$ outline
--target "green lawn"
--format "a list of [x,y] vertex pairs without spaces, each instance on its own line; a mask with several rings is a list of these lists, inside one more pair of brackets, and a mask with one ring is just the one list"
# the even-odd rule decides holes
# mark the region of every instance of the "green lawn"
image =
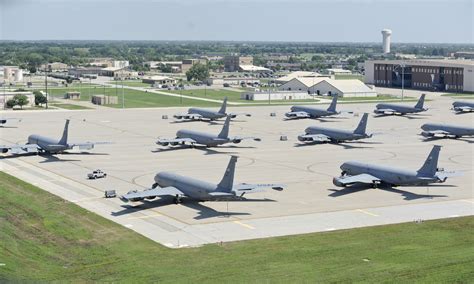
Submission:
[[74,110],[78,110],[91,109],[91,108],[80,105],[71,104],[61,103],[52,103],[54,104],[49,104],[52,106],[65,109]]
[[122,84],[122,82],[124,86],[137,87],[151,87],[151,84],[145,83],[144,83],[140,80],[129,80],[125,81],[114,81],[109,83],[114,84],[115,84],[119,86],[123,85]]
[[[124,88],[125,106],[127,108],[159,107],[191,106],[218,106],[220,103],[207,102],[183,98],[182,103],[180,98],[157,94],[143,91]],[[77,91],[81,92],[81,100],[85,101],[89,101],[91,96],[97,94],[101,95],[104,94],[108,96],[114,96],[118,95],[118,99],[119,103],[115,105],[107,105],[111,107],[122,108],[122,88],[107,87],[85,88],[80,89],[76,87],[69,88],[59,88],[48,90],[49,94],[57,97],[62,98],[67,91]]]
[[217,99],[222,100],[227,96],[229,101],[242,102],[246,102],[245,100],[241,100],[240,98],[241,92],[232,91],[228,90],[220,89],[195,89],[191,90],[171,90],[173,91],[163,90],[166,92],[185,95],[190,96],[206,98],[213,99]]
[[[392,100],[401,101],[401,98],[399,97],[387,95],[380,94],[375,97],[343,97],[338,99],[338,101],[344,102],[345,101],[375,101]],[[405,96],[404,99],[404,101],[411,101],[416,100],[412,97],[409,97]]]
[[109,282],[215,283],[330,282],[387,282],[410,283],[416,282],[433,283],[468,283],[474,280],[474,217],[468,217],[413,223],[255,240],[203,246],[199,248],[177,249],[168,249],[108,220],[98,216],[22,181],[0,172],[0,257],[0,282]]
[[470,93],[466,92],[467,93],[447,93],[440,95],[442,96],[446,96],[458,98],[467,99],[474,99],[474,93]]

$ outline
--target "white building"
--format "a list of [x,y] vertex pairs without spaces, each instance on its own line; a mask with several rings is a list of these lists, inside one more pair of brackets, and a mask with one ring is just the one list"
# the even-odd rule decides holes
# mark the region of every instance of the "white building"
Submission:
[[241,99],[246,100],[258,101],[279,100],[302,100],[311,99],[314,97],[313,96],[303,92],[267,92],[261,91],[263,92],[246,92],[241,94]]
[[7,82],[19,82],[23,80],[23,70],[18,67],[19,66],[4,66],[3,69],[4,81]]
[[279,91],[297,91],[307,93],[322,95],[332,95],[336,94],[342,97],[372,97],[377,96],[375,89],[369,87],[359,80],[337,80],[321,77],[315,78],[295,78],[279,87]]
[[311,78],[323,76],[320,73],[307,71],[294,71],[296,72],[292,72],[282,77],[275,79],[275,83],[280,84],[284,84],[295,78]]
[[349,70],[338,68],[330,68],[326,70],[328,71],[328,73],[332,75],[345,74],[351,74],[353,73]]

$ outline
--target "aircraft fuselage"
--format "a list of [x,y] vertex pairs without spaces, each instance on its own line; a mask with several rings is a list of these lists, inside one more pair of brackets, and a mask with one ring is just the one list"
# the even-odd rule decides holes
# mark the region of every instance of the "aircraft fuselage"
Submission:
[[167,187],[171,186],[176,188],[182,192],[189,198],[201,201],[221,200],[232,199],[236,199],[238,196],[233,196],[221,197],[217,198],[209,194],[210,192],[219,191],[219,187],[215,184],[203,181],[189,177],[179,175],[174,173],[166,172],[160,172],[154,177],[155,184],[161,187]]
[[198,144],[209,146],[216,146],[231,142],[230,141],[230,139],[226,138],[219,138],[215,135],[191,130],[179,130],[176,134],[177,139],[178,138],[189,138],[194,140]]
[[330,139],[336,142],[341,141],[357,140],[367,138],[369,136],[360,134],[356,134],[352,131],[344,130],[339,130],[330,128],[318,127],[313,126],[305,129],[305,133],[308,134],[322,134],[332,138]]
[[30,135],[28,138],[28,144],[35,144],[39,146],[44,152],[53,153],[60,153],[71,148],[67,145],[61,145],[57,140],[42,136],[38,135]]
[[380,110],[386,109],[390,109],[393,110],[397,113],[403,114],[412,113],[416,113],[421,112],[426,110],[422,108],[417,108],[409,106],[405,106],[397,104],[388,104],[380,103],[382,104],[377,104],[376,107],[375,113],[382,113],[384,112]]
[[202,118],[213,120],[214,120],[226,117],[226,114],[220,113],[219,112],[206,109],[198,108],[190,108],[188,111],[189,114],[197,114],[202,116]]
[[449,133],[449,135],[460,137],[463,136],[473,136],[474,134],[474,128],[470,127],[465,127],[449,125],[439,124],[434,124],[428,123],[421,126],[422,130],[427,131],[435,131],[439,130],[444,131]]
[[428,177],[424,176],[421,176],[415,171],[379,165],[361,163],[359,162],[346,162],[341,165],[341,169],[343,173],[351,176],[353,175],[366,174],[372,175],[380,179],[384,183],[394,185],[403,185],[407,186],[409,185],[413,186],[426,185],[433,183],[442,182],[435,176]]
[[292,106],[291,108],[291,112],[305,112],[309,114],[311,116],[309,117],[315,118],[319,117],[330,116],[338,114],[338,112],[333,111],[329,111],[325,109],[318,108],[306,106]]

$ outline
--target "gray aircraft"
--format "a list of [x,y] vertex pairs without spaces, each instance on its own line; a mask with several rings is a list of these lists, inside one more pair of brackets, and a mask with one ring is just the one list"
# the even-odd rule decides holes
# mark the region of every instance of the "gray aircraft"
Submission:
[[460,101],[456,101],[452,103],[453,107],[452,109],[458,113],[471,112],[473,112],[474,110],[474,103],[470,102]]
[[250,117],[252,114],[244,113],[226,113],[227,103],[227,97],[225,97],[222,104],[221,108],[217,111],[208,109],[198,108],[190,108],[187,113],[183,114],[176,114],[173,116],[177,119],[192,120],[207,120],[212,121],[229,116],[232,118],[236,118],[239,115],[244,115]]
[[313,118],[317,118],[336,115],[340,114],[340,112],[336,111],[337,101],[338,97],[334,96],[331,103],[327,109],[318,108],[314,107],[306,106],[292,106],[290,112],[285,113],[285,116],[290,119]]
[[120,197],[122,201],[126,202],[130,201],[134,202],[146,199],[153,199],[157,197],[162,197],[169,196],[174,197],[174,202],[177,204],[181,202],[183,197],[187,197],[194,200],[201,201],[224,201],[245,200],[244,194],[263,191],[265,188],[269,188],[280,191],[284,189],[285,185],[277,184],[250,184],[244,183],[238,184],[234,184],[235,167],[237,160],[237,156],[232,156],[222,179],[218,184],[214,184],[168,172],[160,172],[154,178],[155,182],[150,189],[142,191],[132,191]]
[[302,142],[306,142],[337,143],[347,141],[364,139],[367,138],[371,138],[373,134],[366,134],[366,127],[368,118],[368,114],[364,113],[357,127],[354,131],[342,130],[332,128],[328,128],[316,126],[312,126],[305,129],[305,134],[298,136],[298,140]]
[[381,103],[376,105],[376,110],[375,108],[374,113],[384,115],[403,115],[412,113],[416,113],[423,112],[428,110],[427,108],[423,108],[425,96],[425,94],[422,94],[414,107],[398,104],[391,104]]
[[187,143],[193,145],[197,144],[204,145],[208,147],[214,147],[220,145],[229,143],[233,143],[237,144],[246,139],[252,139],[255,141],[261,141],[261,139],[256,137],[241,137],[237,136],[233,137],[229,137],[229,130],[231,117],[228,116],[221,131],[218,135],[201,132],[197,131],[189,130],[179,130],[176,134],[176,138],[172,139],[168,139],[158,138],[156,144],[163,146],[171,145],[172,146],[183,145]]
[[441,146],[435,145],[432,149],[423,165],[419,170],[415,171],[379,165],[362,163],[353,161],[343,163],[340,167],[342,171],[341,176],[333,178],[333,184],[340,187],[345,187],[356,183],[371,184],[374,188],[381,184],[385,184],[391,186],[415,186],[428,185],[432,183],[444,183],[448,177],[460,175],[454,172],[447,172],[442,169],[438,168],[438,159]]
[[68,143],[68,136],[69,120],[66,121],[62,136],[59,140],[46,137],[38,135],[29,135],[27,144],[21,145],[20,144],[9,146],[0,146],[0,152],[5,153],[10,152],[14,154],[39,153],[56,154],[72,149],[76,147],[82,150],[88,150],[93,149],[95,145],[100,144],[110,144],[107,142],[98,142],[72,143]]
[[463,136],[474,136],[474,128],[470,127],[441,124],[426,123],[428,124],[422,124],[421,129],[424,130],[420,133],[425,137],[440,138],[459,138]]

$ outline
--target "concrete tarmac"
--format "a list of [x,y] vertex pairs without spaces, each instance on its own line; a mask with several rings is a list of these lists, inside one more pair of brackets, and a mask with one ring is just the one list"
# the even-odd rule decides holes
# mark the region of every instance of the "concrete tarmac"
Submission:
[[[171,118],[174,113],[184,112],[187,108],[141,109],[108,109],[77,111],[63,111],[59,110],[9,113],[3,116],[21,118],[22,122],[13,122],[8,126],[0,129],[0,144],[25,143],[28,135],[33,133],[60,138],[66,117],[71,120],[69,142],[101,141],[114,143],[109,145],[99,145],[88,153],[72,152],[54,156],[35,155],[16,157],[6,154],[0,160],[0,169],[131,229],[164,245],[175,248],[221,242],[323,231],[469,215],[474,214],[473,183],[473,138],[426,141],[419,134],[421,125],[426,122],[445,123],[473,126],[474,114],[455,115],[450,109],[453,98],[427,93],[429,112],[405,116],[369,117],[368,132],[375,133],[373,138],[354,143],[310,145],[299,144],[297,137],[307,126],[316,125],[354,130],[363,112],[372,113],[375,103],[339,104],[338,109],[355,113],[317,120],[284,120],[284,114],[290,106],[246,107],[230,107],[230,112],[250,112],[252,117],[239,117],[231,124],[230,135],[259,136],[262,142],[244,141],[239,144],[214,148],[172,148],[157,146],[155,142],[158,136],[173,138],[177,130],[186,128],[218,134],[224,122],[176,122]],[[170,171],[217,183],[223,175],[230,155],[239,155],[235,183],[284,183],[288,188],[281,192],[271,190],[246,196],[251,200],[243,202],[197,202],[186,200],[178,206],[166,199],[124,204],[120,199],[103,199],[103,191],[113,189],[122,195],[131,190],[142,190],[151,186],[155,173],[162,171]],[[439,167],[463,172],[463,176],[448,179],[446,183],[426,187],[366,188],[337,188],[332,183],[332,178],[340,175],[339,167],[344,161],[355,160],[416,169],[421,167],[433,144],[442,145]],[[88,180],[85,175],[95,169],[101,169],[109,175],[105,179]],[[281,135],[286,135],[289,141],[280,141]],[[420,95],[412,90],[411,96]],[[162,119],[162,115],[168,115],[169,119]],[[269,116],[274,111],[277,117]]]

